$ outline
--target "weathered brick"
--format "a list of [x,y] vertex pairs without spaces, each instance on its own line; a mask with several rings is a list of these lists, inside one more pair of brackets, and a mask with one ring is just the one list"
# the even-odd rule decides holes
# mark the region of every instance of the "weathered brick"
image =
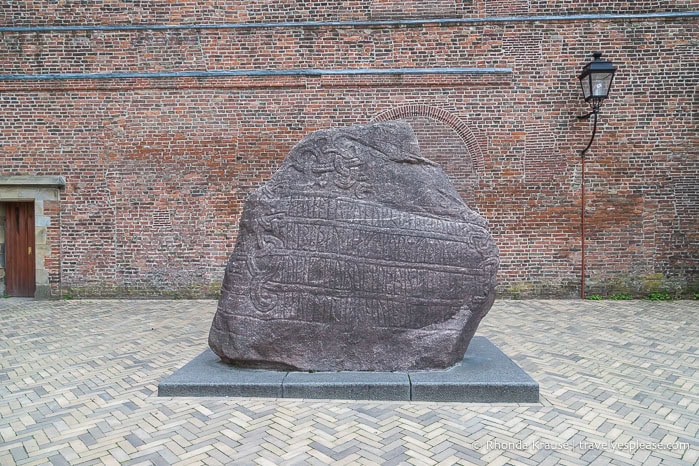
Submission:
[[[0,80],[0,175],[64,175],[68,181],[60,202],[45,202],[46,215],[53,218],[46,234],[50,249],[45,266],[55,294],[70,289],[77,295],[199,295],[215,293],[236,237],[237,223],[246,195],[272,174],[291,147],[307,132],[324,127],[368,122],[376,119],[405,118],[413,123],[424,151],[444,166],[465,199],[488,218],[501,251],[500,294],[512,296],[574,296],[579,293],[581,252],[581,165],[578,153],[590,136],[592,122],[575,119],[585,110],[576,76],[596,48],[620,67],[610,98],[603,106],[597,138],[586,158],[586,251],[588,292],[643,294],[658,289],[684,294],[699,290],[699,159],[696,136],[697,17],[625,17],[612,19],[507,20],[455,23],[340,25],[230,28],[4,31],[0,48],[2,74],[181,72],[203,70],[245,70],[481,67],[513,69],[511,74],[485,74],[184,77],[38,80]],[[606,13],[631,14],[693,10],[693,1],[614,1],[590,6],[569,0],[543,1],[389,2],[250,2],[85,2],[80,5],[34,1],[12,3],[3,12],[2,24],[11,26],[211,24],[383,20]]]

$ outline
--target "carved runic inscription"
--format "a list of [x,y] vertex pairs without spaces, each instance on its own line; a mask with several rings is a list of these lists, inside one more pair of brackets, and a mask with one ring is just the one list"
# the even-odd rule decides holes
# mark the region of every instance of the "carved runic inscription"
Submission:
[[[472,256],[474,261],[483,262],[487,260],[478,252],[478,245],[487,232],[484,228],[465,223],[409,214],[373,203],[316,195],[297,195],[289,198],[266,198],[263,202],[275,207],[275,213],[259,220],[251,249],[233,257],[231,272],[242,278],[235,283],[231,292],[250,299],[252,306],[244,309],[246,315],[264,320],[284,319],[324,323],[351,323],[355,325],[378,327],[419,328],[449,319],[458,313],[464,302],[464,292],[470,292],[474,299],[483,298],[492,271],[486,262],[476,269],[463,267],[463,256]],[[428,307],[432,308],[431,314],[423,311]]]
[[293,148],[281,169],[248,199],[241,221],[238,241],[227,267],[219,307],[210,332],[210,347],[227,362],[257,367],[277,367],[320,370],[392,370],[448,367],[462,357],[479,322],[492,305],[498,254],[484,220],[465,205],[439,168],[421,156],[411,129],[404,121],[315,132]]

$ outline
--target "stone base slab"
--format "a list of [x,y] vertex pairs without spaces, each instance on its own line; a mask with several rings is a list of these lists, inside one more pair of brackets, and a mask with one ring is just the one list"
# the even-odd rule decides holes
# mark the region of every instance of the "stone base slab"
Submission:
[[223,363],[209,348],[159,384],[158,395],[163,397],[182,396],[204,397],[211,396],[326,399],[467,402],[494,403],[502,402],[533,403],[539,402],[539,386],[535,381],[485,337],[476,336],[472,340],[463,360],[452,368],[445,370],[394,372],[289,372],[238,368]]

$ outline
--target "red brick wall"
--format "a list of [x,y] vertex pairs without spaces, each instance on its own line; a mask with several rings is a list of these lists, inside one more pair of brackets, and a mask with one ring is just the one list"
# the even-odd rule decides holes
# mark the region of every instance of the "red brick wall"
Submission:
[[[676,293],[699,291],[699,161],[696,120],[698,62],[697,17],[631,18],[611,20],[497,21],[451,24],[297,27],[249,29],[3,32],[0,38],[0,74],[35,73],[175,72],[189,70],[491,67],[512,68],[511,74],[90,79],[30,81],[0,79],[0,175],[65,175],[67,183],[60,206],[60,232],[52,230],[51,279],[55,290],[81,295],[201,295],[215,293],[235,240],[238,219],[247,193],[269,177],[290,149],[307,132],[323,127],[368,122],[391,110],[413,106],[438,110],[406,115],[415,125],[421,145],[443,164],[469,202],[488,218],[501,251],[500,293],[504,296],[577,296],[580,284],[580,159],[576,152],[587,144],[592,125],[574,117],[586,111],[575,76],[597,48],[620,67],[610,99],[603,105],[598,134],[587,159],[587,293],[643,295],[660,288]],[[14,2],[2,12],[4,25],[85,24],[188,24],[250,22],[397,19],[395,4],[368,0],[353,2],[150,2],[146,3],[88,2],[79,7],[43,2]],[[642,13],[690,9],[691,1],[606,2],[591,12],[589,4],[562,0],[557,2],[435,1],[432,10],[406,13],[405,17],[524,15],[584,13]]]
[[76,2],[64,2],[40,0],[6,1],[0,12],[0,23],[7,25],[41,25],[186,24],[255,23],[289,21],[335,21],[381,19],[456,17],[483,17],[524,15],[600,14],[678,12],[697,9],[696,0],[608,0],[603,2],[588,0],[435,0],[428,1],[410,0],[302,0],[234,0],[202,1],[198,0],[125,2],[121,0],[107,0]]

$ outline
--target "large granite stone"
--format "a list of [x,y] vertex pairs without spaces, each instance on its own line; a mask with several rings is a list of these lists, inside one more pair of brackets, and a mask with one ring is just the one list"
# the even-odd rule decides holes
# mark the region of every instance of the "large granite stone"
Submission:
[[461,360],[478,325],[493,304],[498,253],[484,219],[466,206],[438,165],[422,157],[412,129],[407,122],[394,121],[376,124],[316,131],[297,143],[270,181],[251,194],[244,207],[237,243],[226,270],[220,301],[209,335],[209,346],[224,361],[244,367],[320,371],[345,370],[389,371],[446,368]]

